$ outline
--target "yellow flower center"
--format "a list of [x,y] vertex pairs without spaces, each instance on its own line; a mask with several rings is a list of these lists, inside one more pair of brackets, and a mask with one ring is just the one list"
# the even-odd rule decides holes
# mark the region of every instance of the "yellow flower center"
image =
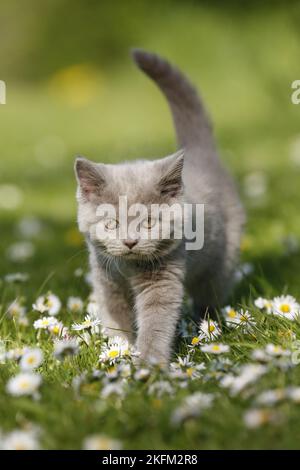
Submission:
[[28,364],[32,364],[36,361],[35,360],[34,356],[29,356],[27,359]]
[[194,345],[198,344],[200,340],[199,339],[198,337],[193,337],[191,343],[193,345]]
[[57,325],[53,327],[52,332],[52,333],[57,334],[59,333],[59,326]]
[[215,326],[211,324],[209,326],[209,332],[213,332],[215,330]]
[[191,377],[194,371],[194,368],[190,367],[186,369],[186,372],[189,377]]
[[114,358],[118,356],[119,355],[119,351],[117,350],[110,350],[108,354],[109,358]]
[[228,316],[231,318],[235,318],[236,316],[236,311],[234,309],[230,309],[228,313]]
[[291,309],[289,305],[287,304],[283,304],[280,306],[280,310],[284,313],[289,313]]
[[24,390],[28,389],[29,384],[27,380],[22,380],[24,381],[21,381],[19,385],[20,385],[20,388]]
[[214,345],[212,348],[212,350],[216,352],[219,351],[220,351],[220,346],[218,345]]

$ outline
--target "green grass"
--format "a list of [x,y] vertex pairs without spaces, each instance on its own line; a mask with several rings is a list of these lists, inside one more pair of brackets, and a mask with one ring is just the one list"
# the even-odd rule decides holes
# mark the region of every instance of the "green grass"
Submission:
[[[151,83],[132,67],[125,55],[119,66],[64,70],[35,85],[25,85],[13,80],[7,84],[7,106],[0,106],[0,184],[15,185],[22,193],[20,205],[12,210],[1,209],[0,270],[1,337],[9,349],[23,345],[39,345],[45,353],[45,360],[39,371],[43,378],[40,400],[10,397],[5,390],[7,380],[19,370],[14,360],[0,365],[0,420],[2,430],[6,432],[30,422],[39,425],[43,431],[41,444],[46,448],[81,448],[84,437],[94,433],[102,433],[121,440],[125,448],[225,449],[232,448],[299,448],[300,406],[286,399],[276,407],[282,419],[254,430],[245,428],[242,415],[255,403],[255,396],[264,390],[300,384],[299,365],[283,372],[271,361],[267,374],[250,388],[249,396],[232,397],[221,387],[215,373],[216,362],[197,350],[195,362],[205,361],[207,368],[202,378],[188,381],[187,388],[180,388],[173,379],[174,395],[156,399],[147,393],[149,384],[128,379],[128,391],[123,401],[112,398],[105,400],[100,397],[102,381],[91,381],[90,373],[97,367],[100,344],[81,347],[79,355],[60,364],[52,357],[52,341],[46,334],[38,340],[31,323],[39,316],[31,311],[31,305],[38,295],[51,290],[63,300],[64,307],[59,317],[67,325],[80,320],[65,309],[66,300],[71,294],[87,299],[89,287],[73,273],[79,267],[87,271],[87,253],[81,239],[76,234],[75,183],[72,170],[74,155],[80,153],[98,161],[113,162],[131,158],[161,156],[174,149],[173,130],[166,105]],[[270,342],[292,347],[284,338],[284,332],[291,328],[300,340],[299,322],[290,322],[264,315],[254,308],[253,299],[259,295],[269,297],[288,292],[300,300],[299,273],[300,249],[288,250],[286,241],[291,237],[299,244],[300,224],[298,210],[300,202],[299,179],[300,175],[299,106],[291,105],[291,82],[299,78],[299,9],[295,3],[291,7],[245,12],[223,12],[216,8],[184,6],[178,3],[168,14],[167,21],[155,13],[148,19],[155,22],[155,35],[149,27],[132,38],[132,43],[161,52],[179,64],[200,88],[212,115],[223,160],[236,179],[248,216],[242,262],[252,262],[253,272],[237,285],[230,302],[235,306],[247,306],[258,322],[253,336],[224,330],[222,341],[232,346],[229,357],[234,364],[221,374],[229,373],[233,366],[250,362],[251,351]],[[23,263],[10,261],[6,250],[14,242],[25,240],[18,230],[19,219],[32,215],[42,220],[42,230],[33,240],[35,255]],[[189,420],[177,428],[171,427],[170,417],[185,396],[196,391],[210,392],[216,396],[213,406],[198,418]],[[23,297],[28,310],[29,326],[22,328],[5,314],[8,304],[17,297]],[[245,188],[245,179],[254,172],[262,176],[266,184],[265,194],[256,198],[250,197]],[[29,281],[20,285],[8,285],[3,279],[6,274],[19,271],[30,273]],[[73,390],[72,379],[84,371],[89,372],[78,396]],[[180,338],[177,347],[181,355],[187,354],[189,339]],[[159,373],[154,371],[149,382],[155,381]],[[297,155],[298,164],[291,157]]]

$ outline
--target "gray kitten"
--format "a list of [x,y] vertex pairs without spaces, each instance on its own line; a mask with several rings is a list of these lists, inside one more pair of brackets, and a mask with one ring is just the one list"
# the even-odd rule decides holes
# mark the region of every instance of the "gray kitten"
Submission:
[[[126,337],[131,343],[136,338],[136,345],[142,360],[154,359],[162,363],[168,363],[177,323],[180,315],[185,286],[192,299],[195,312],[199,316],[209,308],[216,308],[226,299],[233,282],[233,273],[239,251],[244,215],[239,199],[232,181],[220,162],[216,151],[211,127],[202,103],[192,85],[180,72],[158,56],[136,49],[132,54],[137,66],[156,82],[164,94],[170,106],[175,126],[179,148],[184,150],[168,157],[153,161],[143,160],[112,165],[92,162],[83,158],[76,159],[75,170],[78,183],[77,197],[79,230],[85,235],[89,249],[93,288],[99,307],[102,322],[110,334]],[[165,203],[169,204],[200,203],[205,205],[204,234],[204,245],[202,249],[190,251],[186,250],[185,240],[176,240],[172,237],[148,240],[138,236],[121,238],[105,237],[101,239],[95,235],[95,224],[100,223],[107,232],[115,230],[120,221],[98,217],[95,212],[99,204],[109,203],[118,208],[120,195],[127,195],[128,206],[137,202],[147,205]]]

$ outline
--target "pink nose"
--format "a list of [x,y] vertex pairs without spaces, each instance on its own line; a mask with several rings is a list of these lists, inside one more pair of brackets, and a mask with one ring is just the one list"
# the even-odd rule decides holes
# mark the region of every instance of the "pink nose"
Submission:
[[130,249],[132,249],[138,242],[138,240],[137,240],[127,239],[129,240],[125,240],[123,241],[124,245],[125,245]]

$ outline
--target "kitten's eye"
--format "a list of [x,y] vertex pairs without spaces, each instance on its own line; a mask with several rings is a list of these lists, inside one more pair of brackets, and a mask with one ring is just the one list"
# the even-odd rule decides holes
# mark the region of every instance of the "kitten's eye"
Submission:
[[149,217],[149,218],[143,220],[141,224],[143,228],[145,228],[149,230],[153,228],[154,227],[156,223],[156,219],[154,218]]
[[117,220],[112,218],[108,219],[105,223],[105,229],[108,230],[115,230],[118,226],[119,224]]

